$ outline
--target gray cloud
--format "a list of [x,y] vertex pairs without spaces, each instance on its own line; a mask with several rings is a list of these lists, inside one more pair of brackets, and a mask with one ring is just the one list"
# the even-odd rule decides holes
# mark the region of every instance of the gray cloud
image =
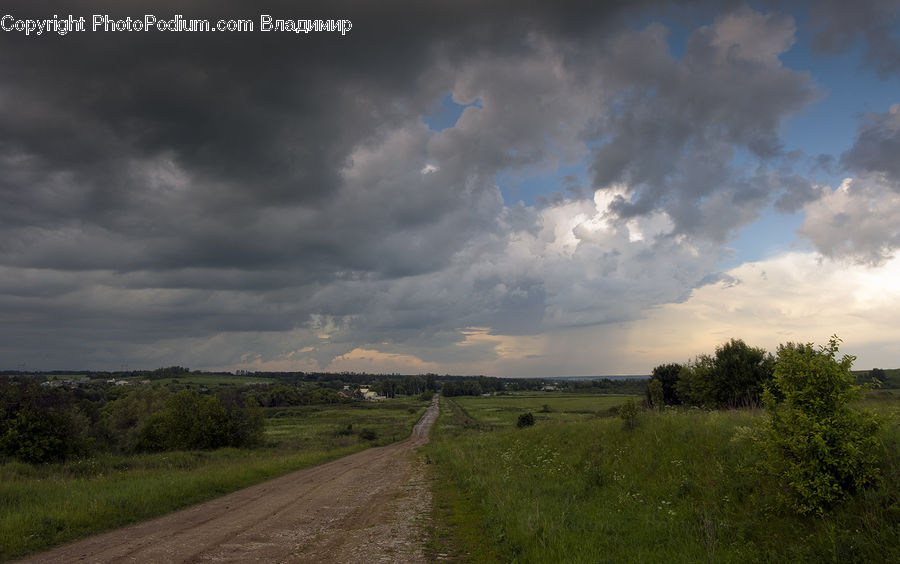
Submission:
[[615,201],[612,209],[624,219],[662,209],[671,214],[678,232],[709,237],[721,241],[756,215],[752,212],[766,205],[776,186],[738,181],[738,172],[732,163],[736,146],[766,160],[782,155],[776,130],[783,119],[815,99],[818,94],[808,74],[784,68],[777,57],[794,42],[795,24],[790,16],[768,15],[743,8],[726,14],[691,34],[684,56],[677,60],[669,54],[665,29],[655,25],[638,34],[626,34],[613,41],[613,52],[635,53],[630,57],[614,58],[603,68],[608,73],[623,75],[630,87],[617,99],[616,110],[598,125],[594,136],[602,142],[594,149],[593,170],[595,187],[602,188],[622,181],[631,187],[632,193]]
[[852,148],[842,155],[841,160],[843,165],[856,172],[864,174],[870,173],[883,175],[896,189],[900,191],[900,104],[894,104],[884,114],[870,114],[865,116],[859,128],[857,137]]
[[874,179],[847,179],[837,190],[823,189],[821,198],[805,206],[806,217],[798,232],[813,242],[818,250],[826,257],[863,264],[876,265],[882,264],[893,256],[894,252],[900,245],[900,228],[896,220],[900,211],[900,194]]
[[874,0],[852,4],[838,0],[819,0],[810,4],[810,18],[814,33],[814,47],[825,53],[833,54],[843,52],[861,44],[864,50],[866,62],[878,71],[884,77],[897,74],[900,70],[900,39],[895,32],[900,12],[900,0]]
[[[12,32],[0,36],[0,360],[46,368],[171,363],[210,366],[271,359],[292,363],[309,356],[324,366],[333,358],[366,344],[443,363],[453,356],[467,326],[509,336],[637,318],[646,307],[685,299],[693,289],[714,279],[722,242],[771,202],[789,212],[809,203],[812,189],[790,173],[767,168],[783,157],[777,134],[780,123],[818,95],[808,75],[782,67],[778,58],[795,38],[793,19],[709,1],[683,3],[712,22],[691,34],[684,57],[673,57],[663,25],[643,23],[650,17],[677,12],[681,4],[638,2],[621,6],[598,2],[398,2],[256,3],[224,2],[154,3],[152,13],[210,18],[331,17],[353,20],[349,35],[92,33],[27,38]],[[496,175],[550,170],[589,158],[598,199],[570,177],[537,207],[504,203]],[[459,104],[475,101],[452,128],[434,132],[421,120],[448,91]],[[65,8],[75,14],[139,15],[147,11],[112,2],[85,2]],[[15,17],[48,17],[61,9],[51,2],[5,3]],[[871,170],[880,161],[861,135],[846,161]],[[764,164],[749,173],[731,162],[739,149]],[[497,354],[487,341],[468,350],[473,360]]]

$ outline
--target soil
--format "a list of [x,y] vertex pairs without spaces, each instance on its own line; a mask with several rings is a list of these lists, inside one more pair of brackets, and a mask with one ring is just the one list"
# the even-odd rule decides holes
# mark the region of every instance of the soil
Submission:
[[21,562],[60,563],[82,562],[89,563],[128,562],[144,563],[197,562],[425,562],[423,547],[431,503],[431,494],[420,462],[412,451],[428,441],[428,433],[439,411],[436,397],[407,440],[357,453],[325,464],[303,470],[152,520],[96,536],[35,555]]

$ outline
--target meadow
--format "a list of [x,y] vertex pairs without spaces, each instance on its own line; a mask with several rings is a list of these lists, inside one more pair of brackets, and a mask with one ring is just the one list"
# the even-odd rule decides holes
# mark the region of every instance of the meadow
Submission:
[[514,427],[520,414],[530,412],[534,415],[536,422],[566,422],[583,421],[603,415],[615,414],[619,405],[629,398],[640,400],[638,396],[611,394],[576,394],[560,392],[512,392],[507,394],[481,397],[463,396],[451,398],[454,404],[485,429]]
[[356,402],[331,406],[309,406],[267,410],[266,446],[255,449],[224,448],[212,451],[183,451],[126,455],[105,454],[61,463],[35,465],[12,461],[0,464],[0,561],[5,561],[99,532],[153,517],[303,468],[325,462],[374,446],[386,444],[407,437],[428,403],[414,398],[403,398],[380,402]]
[[[758,410],[667,409],[642,411],[633,429],[626,429],[623,421],[608,409],[625,398],[533,394],[477,398],[442,398],[442,412],[424,452],[435,480],[434,519],[429,551],[463,562],[900,562],[900,402],[888,393],[863,401],[863,406],[881,414],[885,421],[880,437],[884,450],[880,484],[822,516],[800,517],[781,510],[776,502],[777,486],[759,471],[763,456],[755,441],[765,414]],[[534,410],[535,426],[516,429],[517,413]]]

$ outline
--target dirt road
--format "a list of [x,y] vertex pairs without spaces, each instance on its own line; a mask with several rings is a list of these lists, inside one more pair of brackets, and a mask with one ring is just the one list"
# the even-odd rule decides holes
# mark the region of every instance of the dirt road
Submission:
[[429,431],[438,413],[436,397],[408,440],[383,447],[370,449],[326,464],[296,472],[160,518],[120,529],[39,554],[22,562],[84,562],[88,563],[125,562],[149,563],[196,562],[423,562],[422,545],[424,540],[422,523],[427,517],[431,502],[429,490],[412,450],[427,441]]

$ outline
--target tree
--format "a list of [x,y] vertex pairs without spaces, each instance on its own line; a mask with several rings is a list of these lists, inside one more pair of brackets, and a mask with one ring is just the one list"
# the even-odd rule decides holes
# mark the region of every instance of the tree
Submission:
[[[675,363],[656,366],[652,372],[651,385],[655,382],[659,382],[661,388],[662,398],[662,403],[666,405],[676,405],[681,403],[677,393],[677,384],[682,365]],[[648,399],[656,406],[656,401],[649,395],[650,389],[648,386]]]
[[774,358],[762,348],[748,346],[742,339],[732,339],[716,349],[714,378],[711,386],[712,398],[717,407],[734,407],[759,404],[765,385],[773,378]]
[[663,387],[661,383],[658,379],[651,379],[647,387],[647,398],[651,406],[661,409],[665,404]]
[[138,424],[134,449],[140,451],[155,451],[197,449],[213,449],[226,446],[252,446],[261,443],[264,426],[263,414],[254,400],[249,399],[245,407],[225,408],[216,396],[202,396],[193,390],[182,390],[167,397],[164,409],[152,413]]
[[784,401],[779,404],[771,390],[765,393],[764,398],[768,414],[765,445],[768,452],[768,470],[780,479],[782,490],[779,497],[786,506],[800,514],[823,513],[836,503],[878,481],[878,444],[876,434],[881,424],[873,414],[852,409],[850,403],[860,396],[862,388],[854,384],[851,368],[855,357],[848,354],[837,360],[839,338],[833,335],[827,346],[816,349],[812,344],[787,343],[778,348],[774,382],[783,395]]
[[714,358],[709,355],[701,354],[683,366],[679,373],[678,381],[676,385],[676,393],[682,402],[697,405],[707,405],[711,403],[711,385],[714,378],[715,364]]
[[711,408],[739,407],[758,404],[766,384],[771,382],[774,368],[774,358],[763,349],[749,346],[741,339],[733,339],[717,348],[714,356],[700,355],[693,361],[685,365],[678,374],[678,381],[675,387],[676,395],[681,401]]
[[63,460],[66,456],[68,432],[66,421],[63,414],[56,412],[39,412],[30,408],[26,408],[19,411],[16,417],[9,422],[4,434],[0,438],[0,453],[17,458],[25,462],[34,463],[40,463],[59,460]]

